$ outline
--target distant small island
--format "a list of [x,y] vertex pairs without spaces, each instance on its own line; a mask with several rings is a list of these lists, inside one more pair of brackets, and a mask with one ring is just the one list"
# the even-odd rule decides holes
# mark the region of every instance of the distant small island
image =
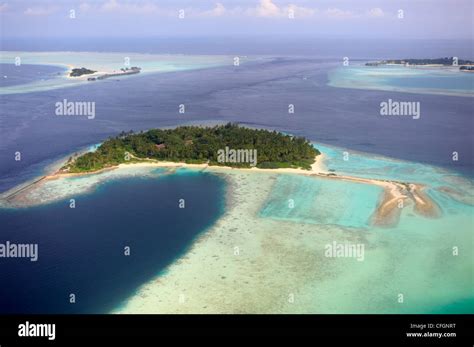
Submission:
[[71,77],[78,77],[83,75],[92,74],[96,72],[97,71],[91,70],[83,67],[81,68],[73,68],[69,75]]
[[[100,145],[95,152],[89,152],[79,156],[71,157],[60,172],[65,173],[79,173],[92,172],[126,163],[147,161],[151,160],[173,162],[181,162],[189,164],[203,164],[244,168],[256,167],[269,169],[288,168],[301,168],[309,170],[320,152],[312,146],[308,139],[283,134],[275,131],[245,128],[235,124],[229,124],[210,127],[184,126],[173,129],[154,129],[139,133],[123,132],[116,137],[110,138]],[[248,151],[256,151],[258,158],[254,164],[244,161],[222,161],[220,155],[234,151]]]
[[[107,73],[103,73],[98,76],[92,76],[86,79],[89,81],[101,80],[112,77],[116,77],[120,76],[137,74],[141,72],[141,68],[135,66],[131,67],[121,68],[120,71]],[[96,71],[82,67],[83,68],[73,68],[69,75],[71,77],[79,77],[85,75],[95,74],[98,71]]]
[[[445,58],[425,59],[401,59],[385,60],[374,62],[369,62],[364,65],[368,66],[391,65],[401,65],[424,66],[430,65],[447,66],[456,66],[454,64],[455,60],[454,57],[443,57]],[[457,66],[465,65],[474,65],[474,61],[459,59],[457,61]]]

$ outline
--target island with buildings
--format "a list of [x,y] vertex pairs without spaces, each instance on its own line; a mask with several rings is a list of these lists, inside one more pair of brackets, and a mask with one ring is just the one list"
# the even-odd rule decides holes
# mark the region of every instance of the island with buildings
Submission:
[[459,59],[455,57],[443,57],[445,58],[425,59],[398,59],[384,60],[373,62],[368,62],[364,65],[369,66],[397,65],[410,66],[459,66],[461,70],[470,70],[472,65],[474,67],[474,62],[469,60]]
[[121,68],[119,71],[108,72],[104,72],[96,71],[83,67],[79,68],[72,68],[68,76],[73,78],[77,78],[85,75],[89,75],[87,78],[88,81],[92,81],[101,80],[112,77],[117,77],[126,75],[130,75],[137,74],[141,72],[141,68],[134,66],[132,67]]

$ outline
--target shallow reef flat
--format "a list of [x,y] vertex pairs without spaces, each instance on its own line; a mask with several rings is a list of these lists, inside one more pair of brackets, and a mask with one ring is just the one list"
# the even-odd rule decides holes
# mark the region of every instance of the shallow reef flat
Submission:
[[[224,174],[228,182],[229,201],[225,215],[198,239],[188,253],[139,290],[136,294],[113,312],[118,313],[361,313],[438,312],[454,301],[471,296],[472,284],[470,254],[468,249],[457,257],[452,256],[452,246],[471,243],[472,207],[464,206],[460,215],[447,214],[437,219],[423,217],[415,213],[413,204],[401,210],[401,219],[396,228],[381,228],[373,226],[346,227],[340,211],[333,211],[340,223],[324,224],[325,220],[320,220],[320,225],[302,218],[266,214],[265,208],[275,200],[274,190],[285,189],[279,175],[267,173],[256,174],[230,170]],[[365,245],[363,259],[326,256],[326,247],[332,243]],[[307,199],[314,202],[318,191],[307,190]],[[338,195],[332,195],[338,208],[344,208],[345,198],[338,202]],[[291,183],[285,187],[290,195],[299,189]],[[318,186],[320,178],[306,178]],[[345,181],[347,189],[351,189],[355,183]],[[400,293],[406,300],[402,303],[397,302]]]
[[[443,169],[356,153],[361,158],[352,162],[355,172],[377,173],[385,179],[406,179],[410,176],[424,184],[419,191],[406,187],[411,199],[404,200],[403,208],[389,209],[397,213],[396,224],[390,223],[392,216],[383,216],[383,201],[387,198],[393,199],[390,193],[375,186],[344,181],[334,183],[338,189],[327,186],[329,178],[283,175],[266,173],[257,175],[240,171],[226,172],[229,201],[226,214],[200,238],[186,255],[142,288],[131,298],[113,312],[120,313],[402,313],[474,313],[473,297],[472,232],[473,228],[472,181]],[[327,257],[325,251],[327,246],[334,243],[364,245],[364,258],[360,261],[352,257]],[[328,170],[341,169],[342,149],[323,147]],[[354,208],[363,215],[352,216],[343,210],[353,205],[350,191],[359,192],[370,195],[372,200]],[[419,199],[436,204],[430,208],[437,215],[423,213],[423,205]],[[373,199],[379,194],[379,213],[384,223],[376,224],[377,204]],[[288,200],[294,196],[294,207],[289,209]],[[342,162],[346,167],[346,173],[351,171],[347,162]],[[429,194],[429,200],[422,199]]]
[[328,78],[329,78],[328,85],[333,87],[378,90],[424,94],[472,97],[474,94],[474,76],[472,73],[459,71],[459,67],[414,67],[392,66],[365,66],[356,65],[352,66],[335,69],[329,73]]
[[233,57],[222,55],[179,55],[157,54],[121,53],[79,52],[22,52],[4,51],[0,56],[0,64],[15,64],[15,60],[18,56],[22,64],[45,65],[63,66],[66,73],[59,75],[55,78],[46,80],[41,79],[27,84],[15,85],[1,88],[0,94],[26,93],[75,86],[81,84],[94,82],[87,81],[88,75],[72,78],[68,76],[72,68],[86,68],[96,71],[99,75],[119,72],[121,68],[136,66],[141,68],[141,75],[151,73],[160,73],[190,70],[229,65],[233,63]]

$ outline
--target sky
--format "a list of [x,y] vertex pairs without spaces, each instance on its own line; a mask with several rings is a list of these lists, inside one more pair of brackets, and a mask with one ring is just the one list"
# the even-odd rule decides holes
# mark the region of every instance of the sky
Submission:
[[171,37],[248,36],[345,38],[430,39],[472,39],[474,34],[473,20],[474,0],[287,0],[132,0],[0,0],[1,37],[6,38],[29,37],[53,38],[58,37],[136,37],[159,36]]

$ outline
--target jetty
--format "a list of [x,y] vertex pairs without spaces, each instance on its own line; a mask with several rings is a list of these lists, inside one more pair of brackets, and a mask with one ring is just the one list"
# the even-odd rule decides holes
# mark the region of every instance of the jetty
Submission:
[[132,67],[128,68],[124,68],[120,69],[120,72],[108,73],[101,75],[97,77],[91,77],[86,80],[90,81],[101,80],[112,77],[117,77],[127,75],[131,75],[140,73],[141,69],[140,67]]

